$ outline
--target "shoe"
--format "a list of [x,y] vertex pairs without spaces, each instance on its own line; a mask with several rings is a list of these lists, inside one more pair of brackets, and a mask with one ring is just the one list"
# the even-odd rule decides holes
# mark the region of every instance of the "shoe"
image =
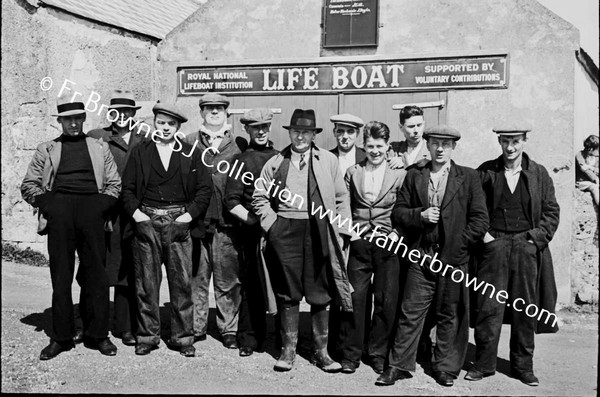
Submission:
[[523,383],[529,386],[534,386],[534,387],[539,385],[539,381],[537,377],[535,376],[533,372],[526,372],[520,373],[516,371],[512,370],[511,373],[512,377],[518,379]]
[[248,346],[243,346],[239,348],[239,356],[241,357],[245,357],[250,356],[254,353],[254,349],[252,347]]
[[180,347],[180,354],[185,357],[195,357],[195,354],[196,350],[193,345],[188,345]]
[[136,344],[136,340],[132,333],[128,331],[124,332],[123,332],[121,336],[122,343],[127,346],[135,346]]
[[194,337],[194,342],[203,341],[205,341],[207,339],[207,335],[205,334],[195,334]]
[[61,343],[51,340],[49,345],[44,348],[41,352],[40,356],[40,360],[49,360],[55,357],[61,353],[73,349],[76,345],[72,342],[67,342]]
[[227,334],[229,335],[223,335],[223,346],[229,349],[238,349],[238,347],[235,335]]
[[159,348],[155,345],[152,345],[144,343],[137,343],[135,349],[135,354],[138,355],[146,355],[150,354],[151,351],[156,349]]
[[311,359],[311,364],[315,365],[319,368],[328,373],[335,373],[342,370],[342,366],[331,358],[328,353],[327,347],[328,343],[328,335],[329,313],[324,306],[311,305],[311,314],[312,330],[314,349]]
[[446,387],[450,387],[454,385],[454,377],[451,375],[445,372],[441,371],[436,371],[433,376],[436,382],[441,385]]
[[73,337],[73,342],[74,344],[78,344],[82,343],[84,338],[84,334],[83,329],[79,328],[78,327],[75,331],[75,335]]
[[281,353],[273,369],[278,372],[285,372],[291,370],[294,362],[298,337],[299,309],[299,305],[294,305],[289,307],[279,307],[280,332],[281,338]]
[[474,381],[479,381],[486,377],[487,377],[491,376],[495,374],[495,372],[488,373],[484,373],[476,369],[472,369],[467,372],[467,373],[464,378],[465,380]]
[[356,364],[350,361],[344,360],[343,360],[341,364],[342,369],[341,370],[342,373],[349,374],[355,373],[357,366]]
[[393,367],[389,367],[376,379],[375,385],[382,386],[387,386],[394,385],[396,381],[406,379],[412,378],[412,374],[410,372],[402,370]]
[[88,337],[84,337],[84,346],[91,349],[95,350],[99,350],[101,354],[108,356],[115,356],[117,353],[117,347],[112,343],[108,337],[100,339],[96,339]]
[[375,373],[380,374],[382,374],[384,371],[384,360],[376,358],[371,358],[369,361],[371,366]]

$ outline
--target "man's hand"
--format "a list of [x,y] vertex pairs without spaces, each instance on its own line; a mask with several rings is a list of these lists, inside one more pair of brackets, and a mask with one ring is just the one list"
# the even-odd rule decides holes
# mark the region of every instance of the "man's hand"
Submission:
[[393,231],[387,236],[391,241],[396,242],[400,239],[399,238],[398,234],[394,231]]
[[422,212],[421,213],[421,218],[423,222],[435,224],[439,222],[440,213],[440,209],[437,207],[431,207],[426,210]]
[[404,168],[404,162],[402,156],[396,156],[398,157],[393,157],[389,159],[388,160],[388,164],[391,169],[400,169]]
[[248,215],[246,222],[246,224],[251,225],[253,225],[259,222],[259,218],[255,215],[253,213],[249,212]]
[[138,209],[136,209],[136,210],[132,216],[135,222],[137,223],[145,221],[150,220],[150,217]]
[[192,216],[187,212],[186,212],[175,219],[175,222],[184,223],[188,223],[192,221]]

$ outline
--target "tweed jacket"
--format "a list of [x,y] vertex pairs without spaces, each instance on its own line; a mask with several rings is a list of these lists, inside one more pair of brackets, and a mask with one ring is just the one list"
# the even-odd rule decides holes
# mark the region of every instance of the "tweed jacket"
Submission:
[[[42,143],[38,146],[21,185],[22,196],[26,202],[37,208],[39,204],[36,201],[36,197],[52,190],[61,157],[62,143],[59,137],[53,140]],[[121,180],[117,171],[117,167],[107,144],[101,140],[86,137],[86,142],[90,156],[99,193],[118,198],[121,187]],[[47,233],[47,220],[44,213],[39,210],[38,221],[38,234],[43,235]],[[112,231],[112,225],[109,220],[105,225],[106,231]]]
[[[531,228],[527,233],[528,238],[532,240],[537,248],[537,254],[538,274],[535,305],[554,314],[557,298],[557,289],[554,274],[552,257],[548,245],[552,239],[558,227],[560,215],[560,208],[556,200],[553,182],[545,167],[531,160],[527,154],[523,153],[521,176],[531,198],[528,210],[528,219],[532,221]],[[500,201],[502,192],[502,178],[504,178],[504,164],[503,157],[501,156],[493,160],[487,161],[477,168],[486,198],[488,211],[491,215]],[[552,333],[557,331],[558,327],[538,320],[536,333]]]
[[372,230],[379,226],[378,232],[388,234],[393,230],[391,217],[392,211],[406,175],[406,170],[402,169],[391,169],[386,162],[383,166],[386,167],[382,186],[379,194],[373,203],[365,197],[364,186],[364,177],[367,164],[366,159],[346,170],[345,182],[350,195],[350,202],[353,222],[360,224],[360,230],[365,230],[364,234],[368,231]]
[[[329,211],[328,215],[324,217],[326,225],[326,233],[319,235],[329,253],[330,264],[337,291],[336,302],[346,311],[352,311],[351,289],[346,272],[347,260],[347,253],[343,252],[341,235],[351,236],[347,221],[341,227],[337,221],[331,221],[337,214],[342,222],[351,218],[348,194],[339,167],[338,159],[330,152],[320,149],[313,144],[310,159],[312,172],[316,182],[311,188],[311,196],[307,203],[309,214],[312,209],[311,201],[314,202],[313,194],[318,196],[322,204],[321,212],[317,212],[316,217]],[[254,192],[252,205],[255,213],[259,216],[261,227],[266,234],[277,219],[276,209],[272,205],[272,198],[269,192],[269,185],[275,178],[285,158],[289,158],[291,154],[291,146],[287,146],[278,154],[267,161],[262,170],[260,177],[256,181],[256,188]],[[282,180],[286,181],[287,175],[282,175]]]

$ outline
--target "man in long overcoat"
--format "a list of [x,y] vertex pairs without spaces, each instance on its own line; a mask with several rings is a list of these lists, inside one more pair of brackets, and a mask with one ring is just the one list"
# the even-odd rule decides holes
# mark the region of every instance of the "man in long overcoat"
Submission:
[[[331,359],[327,351],[329,313],[326,308],[333,300],[348,312],[352,309],[351,289],[346,272],[346,259],[343,250],[348,243],[348,237],[342,238],[340,234],[351,235],[348,226],[351,216],[347,191],[335,155],[312,144],[316,134],[323,129],[316,127],[314,110],[295,109],[290,125],[283,127],[289,130],[291,145],[283,149],[281,153],[267,161],[256,184],[256,189],[253,195],[253,206],[260,219],[261,228],[267,235],[268,245],[272,251],[268,265],[269,276],[277,301],[281,322],[282,344],[281,356],[273,368],[277,371],[290,371],[293,365],[298,337],[299,303],[304,296],[311,307],[311,317],[314,347],[314,353],[311,361],[326,372],[338,372],[342,367]],[[339,221],[332,220],[337,214]]]
[[476,294],[474,323],[475,327],[476,357],[475,365],[464,378],[475,382],[495,373],[498,346],[503,319],[511,323],[510,353],[511,374],[529,386],[537,386],[539,382],[533,371],[534,333],[557,332],[555,309],[557,294],[551,255],[548,246],[558,226],[560,210],[556,198],[552,180],[544,167],[530,159],[524,151],[529,130],[525,125],[495,128],[502,151],[501,157],[483,163],[478,169],[486,198],[490,221],[490,228],[481,242],[476,271],[477,278],[494,285],[497,290],[508,291],[508,305],[481,294]]

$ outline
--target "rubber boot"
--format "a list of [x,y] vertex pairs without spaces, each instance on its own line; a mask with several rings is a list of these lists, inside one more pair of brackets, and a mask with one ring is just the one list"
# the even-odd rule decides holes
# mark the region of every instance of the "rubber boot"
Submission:
[[341,365],[337,362],[333,361],[329,355],[327,350],[328,340],[328,331],[329,313],[326,309],[326,306],[313,306],[311,308],[311,316],[314,350],[311,360],[311,363],[326,372],[333,373],[341,371]]
[[297,303],[291,306],[280,306],[279,313],[280,317],[282,346],[279,358],[274,367],[275,371],[283,372],[292,370],[295,357],[298,338],[299,310],[299,304]]

